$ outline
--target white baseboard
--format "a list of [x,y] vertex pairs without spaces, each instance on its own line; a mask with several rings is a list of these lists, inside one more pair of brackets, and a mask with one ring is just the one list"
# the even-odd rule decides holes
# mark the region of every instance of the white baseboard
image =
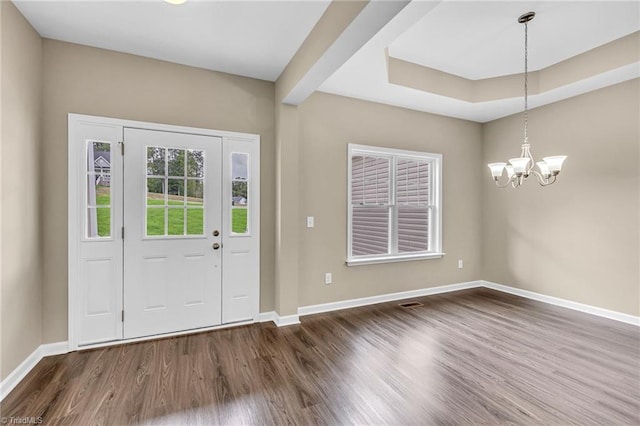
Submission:
[[300,323],[299,319],[299,315],[295,314],[294,315],[282,316],[278,315],[275,311],[270,311],[268,312],[260,313],[259,321],[262,322],[269,322],[269,321],[273,322],[276,326],[280,327],[298,324]]
[[637,326],[640,326],[640,317],[622,313],[594,306],[542,294],[530,291],[512,287],[488,281],[481,281],[483,287],[515,295],[534,300],[566,308],[594,315]]
[[268,312],[261,312],[259,315],[259,321],[260,323],[267,322],[271,322],[269,321],[276,323],[277,321],[276,317],[277,315],[274,311],[270,311]]
[[58,343],[45,344],[41,345],[37,348],[15,369],[0,383],[0,401],[2,401],[15,387],[36,365],[43,357],[48,356],[62,354],[68,352],[68,342],[56,342]]
[[352,308],[386,302],[406,299],[456,291],[471,288],[482,287],[482,281],[471,281],[469,282],[461,283],[414,290],[353,299],[335,302],[306,306],[298,308],[298,315],[301,316]]
[[297,314],[292,314],[294,315],[281,316],[277,316],[277,320],[276,325],[279,327],[287,326],[291,325],[300,324],[299,315]]

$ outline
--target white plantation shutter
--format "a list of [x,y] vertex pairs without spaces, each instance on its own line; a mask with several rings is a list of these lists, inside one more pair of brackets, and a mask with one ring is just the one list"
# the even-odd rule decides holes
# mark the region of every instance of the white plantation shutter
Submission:
[[352,212],[352,256],[386,254],[389,250],[390,184],[390,158],[384,158],[368,156],[352,156],[351,188]]
[[420,161],[404,159],[398,159],[396,169],[396,200],[398,215],[397,219],[398,247],[398,252],[410,252],[427,251],[429,247],[430,171],[430,163],[426,161]]
[[349,190],[349,243],[348,264],[374,260],[391,261],[408,257],[415,258],[441,257],[440,217],[438,211],[440,200],[440,173],[441,155],[353,145],[349,145],[350,161]]

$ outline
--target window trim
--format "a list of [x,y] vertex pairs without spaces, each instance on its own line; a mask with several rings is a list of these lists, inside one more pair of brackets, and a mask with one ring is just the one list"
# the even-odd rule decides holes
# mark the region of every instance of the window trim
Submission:
[[[442,154],[431,153],[355,144],[349,143],[348,148],[347,193],[347,254],[346,265],[351,266],[406,261],[440,258],[447,254],[442,251]],[[390,218],[389,243],[391,253],[379,255],[352,256],[352,219],[353,214],[352,201],[352,159],[354,155],[365,155],[391,158],[390,171],[390,191],[391,196],[390,203],[391,214]],[[432,167],[431,176],[431,198],[429,202],[432,213],[429,225],[429,246],[432,250],[416,252],[397,254],[397,236],[398,232],[396,194],[396,163],[399,158],[412,160],[429,161]]]

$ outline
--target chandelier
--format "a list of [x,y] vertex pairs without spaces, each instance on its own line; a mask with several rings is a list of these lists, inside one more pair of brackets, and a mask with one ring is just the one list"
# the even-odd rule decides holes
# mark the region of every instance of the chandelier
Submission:
[[[518,22],[525,24],[525,59],[524,64],[525,68],[524,79],[524,140],[521,146],[521,152],[520,157],[510,159],[509,164],[502,162],[488,164],[494,181],[498,187],[504,188],[510,185],[515,188],[523,184],[530,175],[534,175],[540,185],[545,186],[555,183],[557,176],[560,172],[563,163],[566,158],[564,155],[558,156],[544,157],[541,161],[535,162],[530,150],[530,145],[528,141],[528,22],[532,20],[535,16],[535,12],[528,12],[518,17]],[[505,171],[507,179],[503,182],[499,182]]]

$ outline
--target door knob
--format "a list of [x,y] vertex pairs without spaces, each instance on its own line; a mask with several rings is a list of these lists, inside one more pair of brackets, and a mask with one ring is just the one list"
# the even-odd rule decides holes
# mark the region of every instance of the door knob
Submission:
[[219,230],[214,230],[212,234],[214,235],[212,236],[219,236],[220,234]]
[[222,245],[218,243],[214,243],[212,246],[212,247],[214,250],[218,250],[221,246]]

